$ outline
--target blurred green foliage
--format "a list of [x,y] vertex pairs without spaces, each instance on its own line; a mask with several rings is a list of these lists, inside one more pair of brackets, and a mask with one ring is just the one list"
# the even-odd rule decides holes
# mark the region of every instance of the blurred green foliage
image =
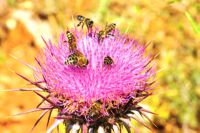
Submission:
[[185,12],[185,14],[191,24],[191,25],[196,33],[197,33],[198,36],[200,36],[200,26],[193,18],[189,12]]
[[0,50],[0,64],[3,64],[4,63],[6,58],[5,57],[4,53]]

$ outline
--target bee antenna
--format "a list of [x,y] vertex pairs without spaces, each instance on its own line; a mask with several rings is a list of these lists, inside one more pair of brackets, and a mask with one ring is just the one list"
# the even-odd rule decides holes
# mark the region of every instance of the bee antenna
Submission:
[[70,27],[66,26],[66,32],[64,33],[68,33],[69,32],[69,28]]
[[72,14],[71,18],[72,16],[72,21],[74,25],[74,28],[76,28],[74,17]]

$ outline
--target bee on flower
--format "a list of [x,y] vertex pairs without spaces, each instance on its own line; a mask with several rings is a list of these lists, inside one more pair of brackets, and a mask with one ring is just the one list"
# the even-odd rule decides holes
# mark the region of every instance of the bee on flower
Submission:
[[76,50],[75,49],[74,53],[70,54],[66,60],[65,63],[67,65],[72,65],[80,67],[84,67],[88,65],[88,60],[87,59],[80,51]]
[[113,59],[109,56],[106,56],[104,59],[104,65],[110,65],[114,63]]
[[115,30],[116,24],[114,23],[112,23],[107,25],[106,23],[105,29],[99,31],[97,35],[98,41],[99,43],[101,41],[109,35],[114,36],[114,35],[110,33],[113,32]]
[[68,41],[67,41],[69,45],[69,49],[71,53],[72,52],[76,50],[77,48],[77,44],[75,36],[69,31],[66,31],[66,36]]

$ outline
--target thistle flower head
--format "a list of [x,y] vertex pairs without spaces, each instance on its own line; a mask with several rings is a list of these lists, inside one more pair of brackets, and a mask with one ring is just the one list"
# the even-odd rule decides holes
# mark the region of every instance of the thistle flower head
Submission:
[[[154,70],[150,65],[153,58],[145,55],[145,46],[140,45],[135,39],[129,37],[125,34],[121,34],[117,29],[108,32],[113,34],[107,34],[106,29],[101,31],[97,28],[90,29],[87,33],[77,27],[66,32],[74,36],[69,36],[65,33],[61,33],[58,43],[54,44],[50,41],[43,39],[46,46],[40,56],[36,58],[37,63],[39,64],[34,74],[36,81],[34,82],[29,80],[22,76],[24,78],[48,94],[44,96],[38,91],[33,91],[39,96],[43,98],[43,101],[38,105],[38,109],[44,110],[45,113],[50,110],[58,109],[58,113],[55,124],[47,131],[50,131],[61,122],[64,122],[69,129],[75,131],[81,129],[82,132],[95,131],[101,130],[106,131],[110,131],[112,128],[115,132],[119,131],[121,126],[124,124],[128,131],[131,126],[130,118],[137,120],[134,116],[134,110],[149,119],[145,113],[151,113],[137,104],[150,95],[151,86],[154,81]],[[99,37],[98,33],[105,34]]]

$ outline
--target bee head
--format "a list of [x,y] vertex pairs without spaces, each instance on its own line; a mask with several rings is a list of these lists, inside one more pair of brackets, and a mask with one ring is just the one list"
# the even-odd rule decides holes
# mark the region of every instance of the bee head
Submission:
[[90,25],[93,25],[94,22],[91,20],[89,22]]
[[77,20],[82,21],[84,17],[81,15],[77,15],[76,19],[77,17]]
[[69,34],[71,32],[67,31],[66,30],[66,34]]
[[117,24],[113,23],[113,26],[116,27],[116,25]]
[[104,59],[104,65],[109,65],[113,64],[113,60],[110,56],[106,56]]

